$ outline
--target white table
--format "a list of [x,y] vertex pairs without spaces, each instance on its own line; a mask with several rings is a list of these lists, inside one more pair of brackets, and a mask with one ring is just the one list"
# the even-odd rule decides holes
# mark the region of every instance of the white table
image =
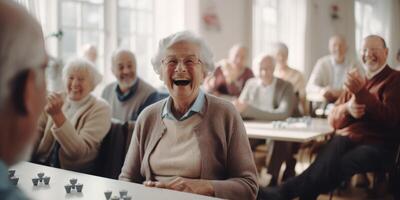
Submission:
[[[36,200],[56,200],[65,199],[88,200],[106,200],[104,192],[108,190],[113,191],[112,196],[116,195],[119,196],[119,190],[128,190],[128,196],[132,196],[132,200],[155,200],[159,199],[166,200],[170,199],[179,200],[185,200],[189,199],[198,200],[203,200],[218,199],[210,197],[175,191],[164,189],[146,187],[140,184],[138,184],[84,174],[66,170],[49,167],[31,163],[29,162],[22,162],[10,168],[16,170],[15,176],[19,178],[18,187],[29,197]],[[83,183],[83,188],[82,193],[77,193],[75,190],[68,194],[66,192],[63,186],[69,184],[70,178],[77,178],[79,183]],[[38,176],[36,175],[41,172],[45,172],[45,176],[49,176],[51,177],[49,186],[41,183],[37,186],[33,186],[31,179]]]
[[313,118],[310,125],[306,127],[302,126],[295,127],[295,125],[291,127],[280,128],[274,127],[273,122],[244,121],[245,128],[247,133],[250,138],[263,139],[269,139],[282,141],[299,142],[306,142],[314,139],[318,137],[326,135],[332,132],[333,128],[329,125],[326,119]]

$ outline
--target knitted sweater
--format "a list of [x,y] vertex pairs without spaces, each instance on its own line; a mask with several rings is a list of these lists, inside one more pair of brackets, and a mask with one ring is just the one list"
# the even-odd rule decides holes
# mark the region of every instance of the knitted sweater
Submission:
[[135,121],[142,110],[149,105],[159,100],[156,90],[151,86],[147,83],[138,78],[138,80],[133,87],[135,87],[132,95],[128,100],[122,101],[119,100],[117,94],[116,89],[118,85],[117,81],[106,86],[102,94],[102,98],[106,100],[110,104],[112,112],[112,117],[119,120],[123,122],[131,120]]
[[400,137],[399,133],[400,127],[400,93],[398,90],[400,87],[400,72],[393,70],[387,65],[384,69],[369,80],[367,80],[365,87],[355,95],[357,103],[366,105],[366,113],[359,119],[354,118],[346,111],[346,102],[350,100],[352,94],[346,91],[337,101],[335,106],[328,118],[330,123],[336,130],[342,133],[347,133],[350,138],[354,141],[362,143],[383,143],[381,142],[395,143],[399,141]]
[[240,114],[245,118],[253,119],[258,120],[272,121],[277,120],[283,120],[291,116],[292,116],[294,110],[297,103],[293,89],[293,87],[290,83],[278,78],[276,80],[274,91],[272,95],[272,103],[270,110],[264,110],[260,109],[261,105],[255,105],[254,102],[263,102],[261,98],[257,100],[253,99],[263,95],[258,95],[260,90],[261,86],[258,78],[253,78],[248,81],[245,86],[240,97],[245,96],[253,97],[246,101],[250,105]]
[[[39,121],[39,136],[36,149],[33,160],[44,163],[48,160],[56,140],[60,143],[59,158],[61,168],[75,171],[86,172],[91,170],[100,147],[101,142],[108,132],[111,125],[111,113],[109,105],[104,101],[93,96],[90,96],[88,101],[78,109],[75,115],[71,118],[66,120],[62,126],[56,129],[52,118],[46,114],[42,115]],[[68,107],[68,102],[63,104],[63,108]]]
[[[199,125],[194,128],[194,131],[199,143],[201,159],[201,166],[200,179],[206,179],[211,181],[214,188],[216,197],[228,199],[255,199],[257,194],[258,188],[255,165],[244,126],[239,114],[235,109],[231,103],[211,95],[206,94],[205,112],[202,120]],[[154,180],[154,176],[149,165],[149,157],[166,132],[166,127],[161,117],[162,109],[165,102],[163,100],[152,105],[146,108],[139,117],[135,129],[122,171],[119,178],[121,180],[132,181],[137,183],[141,183],[146,180]]]

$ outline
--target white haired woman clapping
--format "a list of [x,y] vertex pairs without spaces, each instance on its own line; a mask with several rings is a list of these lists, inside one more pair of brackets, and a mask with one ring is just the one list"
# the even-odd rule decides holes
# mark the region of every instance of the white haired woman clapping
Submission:
[[83,58],[74,58],[67,63],[63,71],[63,79],[66,89],[66,93],[53,93],[48,95],[48,102],[45,108],[45,113],[42,115],[39,126],[40,137],[33,157],[33,161],[60,168],[89,173],[93,170],[93,162],[97,155],[102,140],[109,130],[111,123],[111,111],[110,107],[107,103],[91,94],[95,87],[101,80],[101,75],[96,69],[93,63]]

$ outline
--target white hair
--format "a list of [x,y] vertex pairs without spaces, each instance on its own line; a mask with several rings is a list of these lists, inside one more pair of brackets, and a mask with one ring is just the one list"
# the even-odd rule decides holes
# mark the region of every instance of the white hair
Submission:
[[76,71],[83,71],[87,72],[92,83],[92,89],[93,89],[101,82],[102,78],[102,76],[96,68],[94,64],[90,61],[85,58],[79,57],[75,57],[77,58],[73,58],[68,61],[63,69],[63,79],[64,85],[68,85],[66,83],[71,72]]
[[[0,110],[2,110],[7,101],[10,97],[11,93],[12,82],[18,74],[26,70],[34,70],[34,72],[38,72],[40,68],[46,63],[47,55],[44,46],[43,34],[39,24],[23,7],[12,1],[0,1],[0,25],[1,29],[0,34]],[[37,77],[36,78],[37,83],[40,83],[45,77],[39,77],[40,73],[35,73]]]
[[274,44],[274,48],[275,52],[282,51],[287,57],[289,53],[289,51],[287,45],[281,42],[278,42]]
[[199,57],[203,65],[203,70],[206,72],[210,72],[214,70],[214,66],[213,55],[210,49],[203,39],[195,35],[189,31],[182,31],[173,34],[159,41],[158,49],[156,53],[151,60],[153,67],[154,71],[158,74],[160,74],[160,70],[162,62],[162,60],[164,57],[167,49],[173,45],[177,43],[182,41],[198,45],[200,53]]
[[261,62],[265,59],[270,59],[272,62],[272,64],[275,68],[276,62],[273,56],[269,54],[263,53],[265,54],[261,54],[256,57],[253,62],[253,68],[252,66],[253,73],[257,76],[259,76],[260,66]]
[[230,57],[240,49],[244,49],[246,52],[247,54],[247,47],[244,45],[240,43],[234,45],[229,49],[229,53],[228,57]]
[[111,58],[111,63],[113,68],[116,67],[116,58],[118,54],[122,53],[126,53],[130,55],[133,61],[134,66],[138,67],[137,66],[137,63],[136,58],[133,52],[127,49],[119,48],[121,49],[117,49],[112,53]]

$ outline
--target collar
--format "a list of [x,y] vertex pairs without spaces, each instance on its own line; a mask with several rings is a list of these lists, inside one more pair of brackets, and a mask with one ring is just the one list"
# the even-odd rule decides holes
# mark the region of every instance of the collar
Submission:
[[367,67],[364,67],[366,72],[365,73],[368,80],[372,79],[372,78],[378,74],[384,69],[387,64],[386,62],[385,64],[380,67],[377,71],[373,72],[369,72],[366,68]]
[[83,105],[87,103],[92,95],[92,94],[89,93],[87,96],[82,99],[77,101],[71,100],[67,98],[67,102],[68,102],[70,107],[73,108],[79,108]]
[[130,87],[128,92],[126,93],[122,93],[122,92],[119,87],[119,84],[117,83],[115,91],[116,91],[117,96],[118,100],[122,102],[127,100],[131,98],[135,93],[139,84],[138,83],[138,78],[136,78],[133,82],[132,86]]
[[263,88],[274,87],[277,81],[277,78],[275,77],[273,77],[271,84],[267,85],[264,85],[261,79],[262,78],[258,78],[258,81],[257,81],[259,85]]
[[169,119],[178,121],[182,121],[192,116],[197,113],[201,114],[202,116],[204,113],[203,109],[205,102],[205,96],[204,92],[200,89],[195,101],[188,111],[179,119],[176,119],[171,110],[172,102],[172,97],[168,97],[164,104],[163,109],[161,116],[162,118],[166,118],[165,117]]
[[334,56],[330,56],[331,64],[334,66],[347,66],[347,60],[345,56],[343,63],[337,63],[335,60]]

